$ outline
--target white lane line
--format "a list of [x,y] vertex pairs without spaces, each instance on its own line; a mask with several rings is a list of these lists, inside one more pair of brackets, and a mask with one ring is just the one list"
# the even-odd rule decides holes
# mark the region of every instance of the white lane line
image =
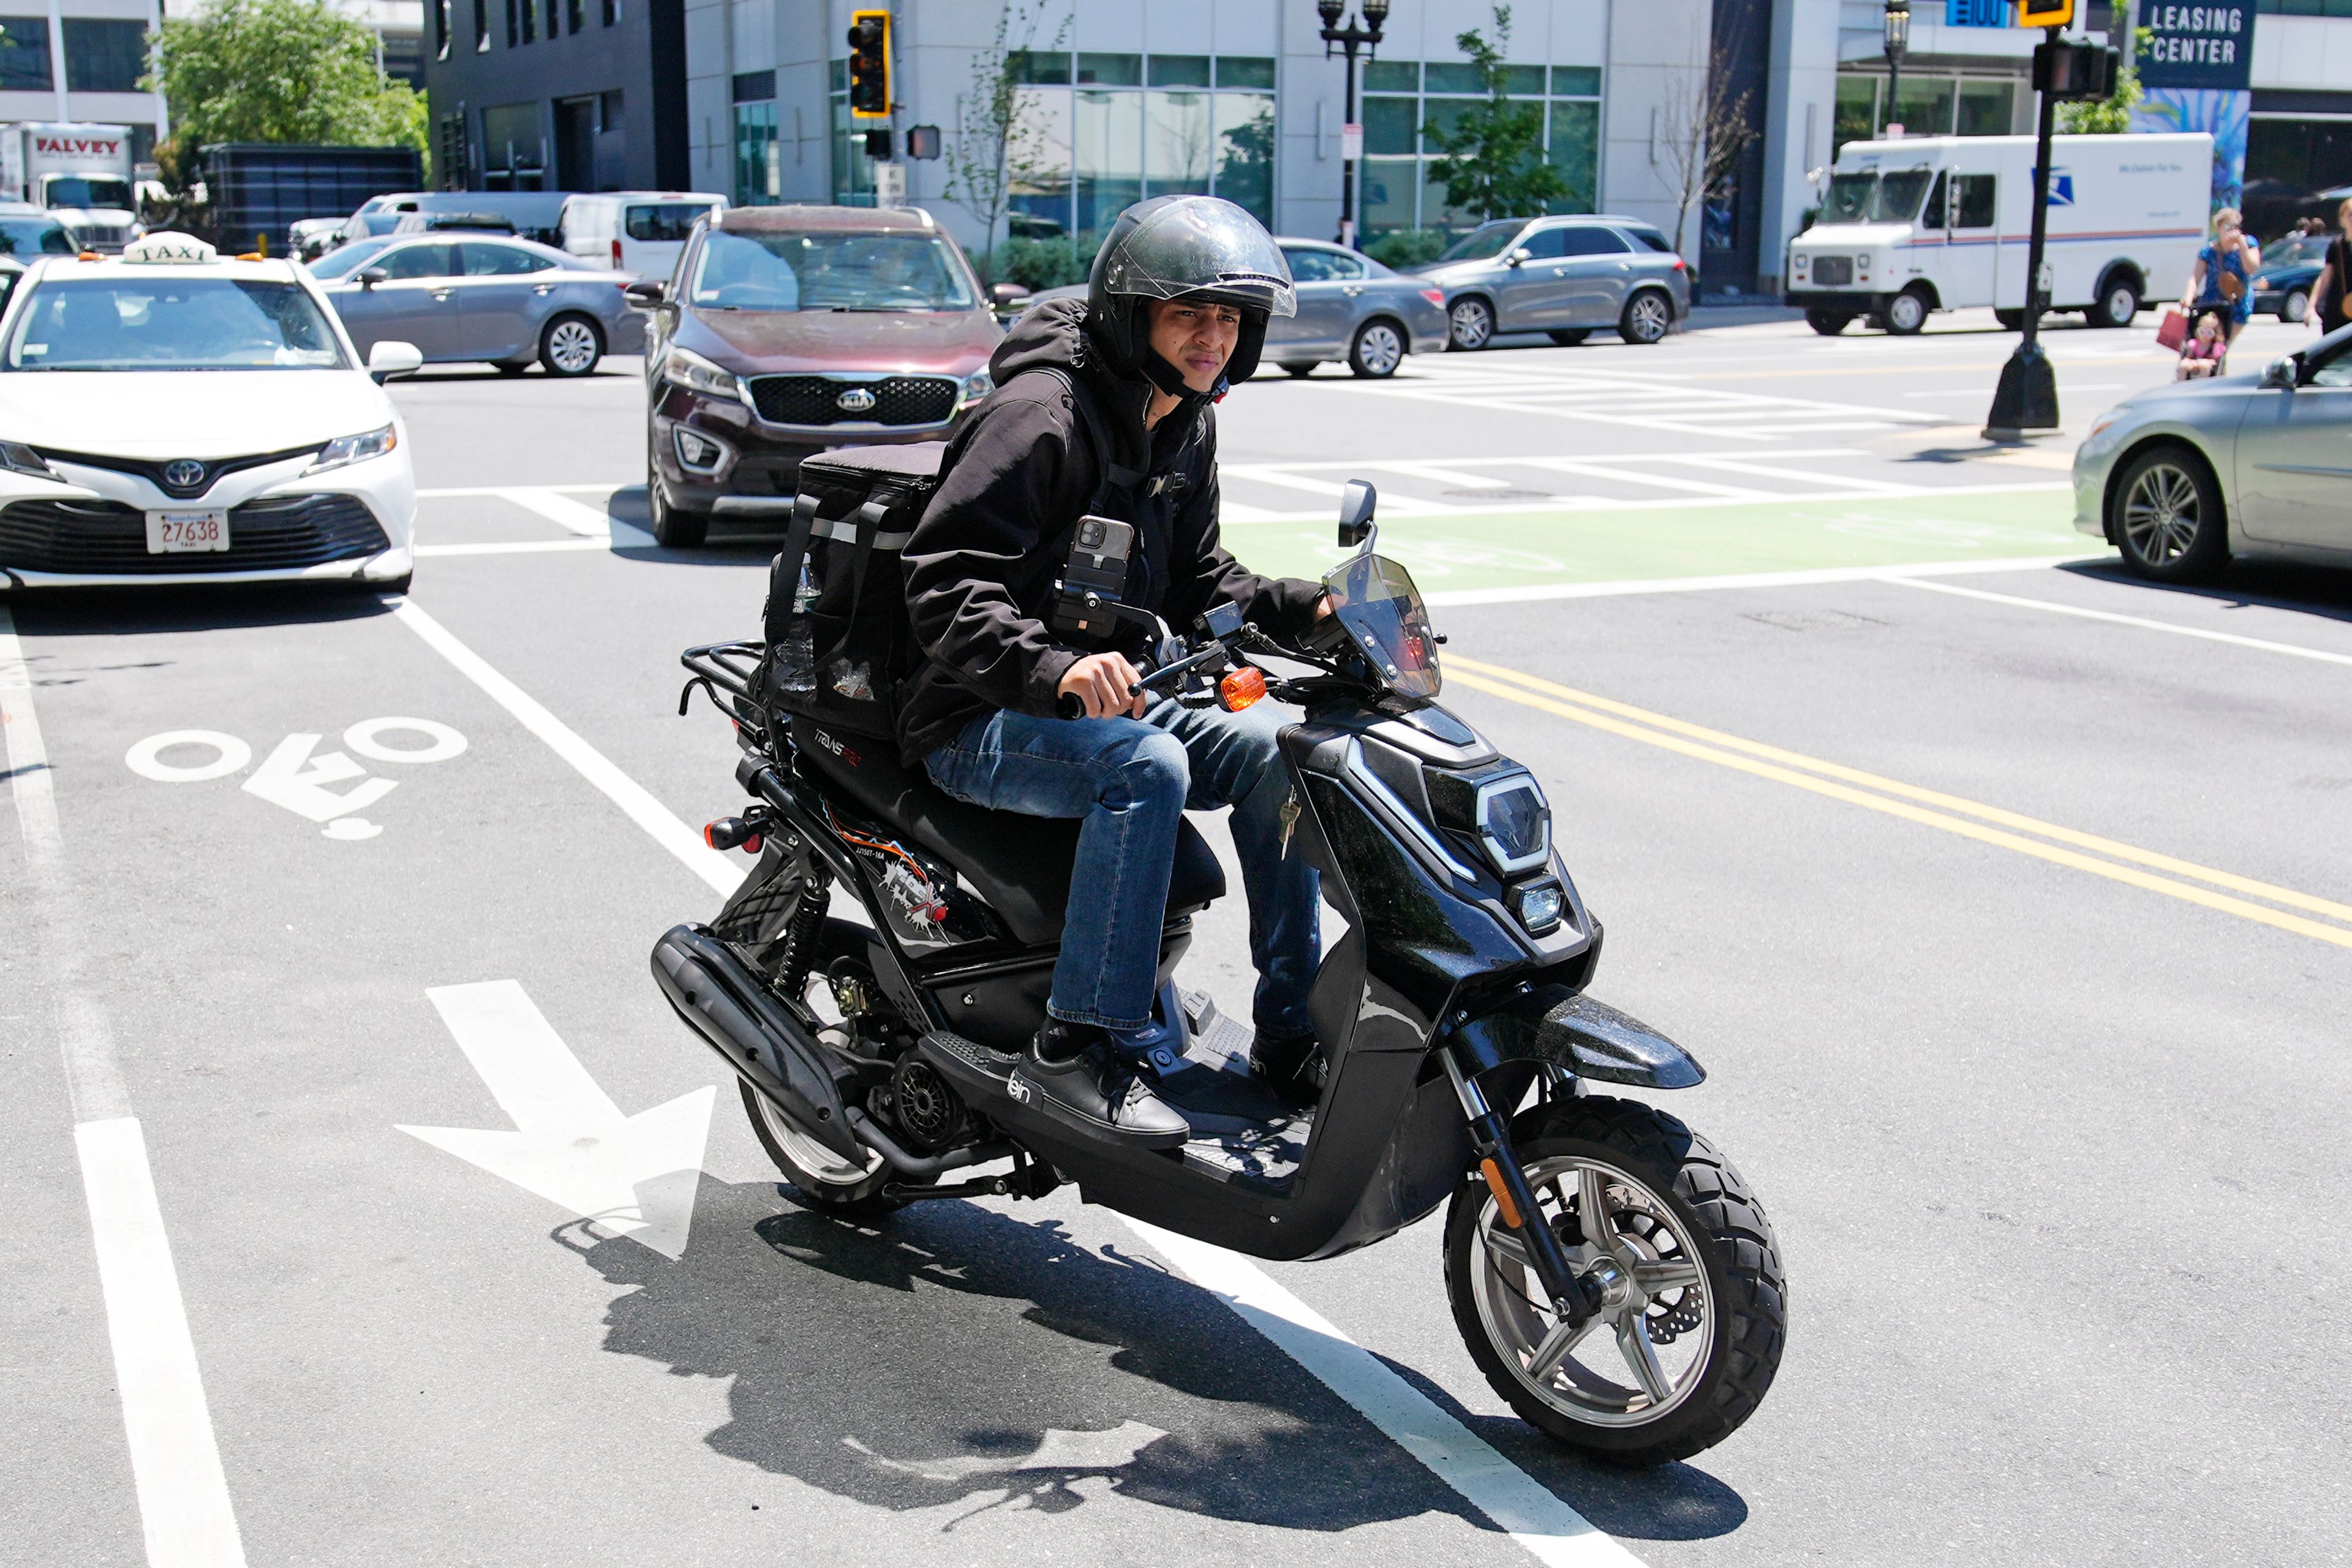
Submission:
[[1367,465],[1378,470],[1465,489],[1514,489],[1514,481],[1424,461],[1377,461]]
[[1896,568],[1886,573],[1887,581],[1909,586],[2037,610],[2345,666],[2352,666],[2352,655],[2042,600],[1992,593],[1938,583],[1909,580],[1910,568]]
[[[1639,1568],[1640,1562],[1329,1325],[1244,1257],[1219,1248],[1180,1238],[1131,1220],[1128,1223],[1192,1279],[1227,1300],[1247,1320],[1542,1561],[1558,1568]],[[726,879],[709,879],[720,892],[731,892],[741,873],[709,848],[673,814],[409,601],[396,612],[445,656],[675,854],[682,836],[698,854],[718,860]]]
[[[1857,504],[1895,500],[1926,500],[1944,496],[1973,496],[2072,490],[2063,480],[1967,486],[1895,486],[1816,475],[1821,482],[1857,488],[1827,490],[1760,493],[1751,497],[1625,499],[1588,495],[1556,498],[1548,501],[1465,502],[1414,515],[1391,506],[1391,497],[1382,497],[1382,509],[1404,515],[1475,519],[1488,516],[1564,515],[1590,511],[1688,510],[1790,504]],[[1226,516],[1224,521],[1234,524],[1326,522],[1332,514],[1319,510],[1269,512],[1252,517]]]
[[40,931],[40,947],[54,989],[58,1041],[77,1124],[75,1131],[134,1484],[151,1568],[243,1568],[246,1563],[141,1128],[131,1109],[104,1007],[79,985],[79,957],[71,944],[75,928],[48,758],[33,700],[29,671],[9,608],[0,604],[0,724]]
[[75,1130],[150,1568],[243,1568],[245,1561],[140,1123],[125,1116],[79,1123]]
[[1748,487],[1738,487],[1637,471],[1622,466],[1583,459],[1550,458],[1528,465],[1568,475],[1611,479],[1718,498],[1745,500],[1780,499],[1780,495]]
[[494,492],[500,498],[585,538],[610,538],[610,521],[606,511],[551,489],[534,487],[514,487]]
[[1640,1568],[1640,1560],[1485,1442],[1249,1260],[1235,1253],[1129,1219],[1127,1223],[1151,1247],[1195,1284],[1223,1300],[1233,1310],[1388,1436],[1539,1561],[1554,1568]]
[[[1681,458],[1679,462],[1710,470],[1759,478],[1779,479],[1814,484],[1828,483],[1850,487],[1859,491],[1890,495],[1917,495],[1937,493],[1933,488],[1903,485],[1899,482],[1838,475],[1823,475],[1776,466],[1786,455],[1773,453],[1770,464],[1748,458],[1718,457]],[[2046,489],[2070,488],[2053,481],[2036,487]],[[1948,493],[1969,493],[1964,489],[1953,488]]]
[[[504,497],[519,486],[475,486],[471,487],[446,487],[421,489],[415,492],[419,499],[446,499],[480,497]],[[570,494],[608,494],[639,481],[614,481],[602,484],[571,484],[526,487],[532,489]]]
[[572,767],[675,857],[722,895],[734,893],[746,871],[702,841],[702,837],[530,696],[475,653],[412,600],[403,599],[394,615]]
[[[1874,581],[1909,582],[1916,577],[2048,569],[2069,562],[2106,559],[2102,554],[2053,556],[1798,570],[1783,572],[1658,579],[1549,584],[1431,592],[1423,596],[1433,605],[1465,605],[1674,593],[1767,588]],[[1909,585],[1930,586],[1923,581]]]
[[614,542],[604,538],[572,538],[553,541],[521,541],[467,542],[449,544],[423,544],[412,546],[412,553],[418,558],[583,552],[589,551],[610,552]]
[[[1222,472],[1241,468],[1257,472],[1275,468],[1295,473],[1334,472],[1347,474],[1382,460],[1366,458],[1292,462],[1276,459],[1228,461]],[[1844,458],[1866,458],[1876,456],[1866,448],[1849,447],[1824,447],[1816,448],[1778,450],[1770,455],[1773,461]],[[1481,456],[1475,460],[1483,466],[1516,466],[1536,464],[1573,454],[1549,452],[1517,456]],[[1675,461],[1705,461],[1713,454],[1637,453],[1602,460]],[[1449,465],[1454,455],[1406,461]]]

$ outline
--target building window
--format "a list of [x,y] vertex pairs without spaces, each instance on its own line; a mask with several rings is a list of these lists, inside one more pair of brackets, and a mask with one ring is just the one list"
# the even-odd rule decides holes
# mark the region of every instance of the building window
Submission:
[[46,16],[0,16],[0,89],[48,90],[52,86],[48,26]]
[[[1458,62],[1373,61],[1364,66],[1362,118],[1366,154],[1359,172],[1361,233],[1367,237],[1416,228],[1453,233],[1476,226],[1477,216],[1448,205],[1445,182],[1432,177],[1430,134],[1446,129],[1488,95],[1476,67]],[[1540,109],[1545,116],[1542,144],[1570,189],[1550,205],[1555,213],[1592,213],[1598,205],[1599,118],[1602,72],[1597,66],[1507,67],[1506,93]]]
[[2013,133],[2021,82],[2018,79],[1954,77],[1906,72],[1901,80],[1899,100],[1891,106],[1886,101],[1886,77],[1864,72],[1842,72],[1837,79],[1832,156],[1848,142],[1873,139],[1890,122],[1902,123],[1907,135],[2006,135]]
[[[1271,225],[1274,201],[1275,62],[1271,58],[1028,51],[1013,58],[1024,96],[1023,121],[1040,131],[1041,163],[1013,183],[1009,230],[1017,238],[1100,233],[1127,205],[1160,195],[1211,194],[1231,200]],[[861,145],[849,134],[836,134],[837,171],[845,165],[871,188]],[[837,172],[835,200],[856,199]]]
[[434,41],[436,59],[446,60],[451,55],[451,0],[434,0]]
[[504,0],[505,7],[506,35],[507,47],[510,48],[520,46],[520,38],[518,19],[518,0]]
[[546,146],[541,124],[541,106],[532,102],[487,108],[482,112],[483,136],[482,161],[484,188],[493,190],[538,191],[546,189]]
[[79,91],[134,92],[146,70],[146,27],[143,22],[78,18],[67,18],[64,26],[68,89]]
[[740,205],[774,205],[781,200],[781,162],[777,131],[775,71],[770,69],[738,74],[732,79],[734,164],[735,168],[733,199]]
[[521,29],[521,41],[526,44],[536,42],[537,37],[537,7],[540,0],[520,0]]
[[575,36],[582,31],[585,24],[583,0],[566,0],[567,24],[569,31]]
[[624,129],[625,100],[623,89],[612,89],[602,93],[602,100],[600,128],[606,133],[619,132]]
[[545,0],[545,21],[547,37],[551,41],[562,36],[562,19],[559,7],[561,0]]
[[423,40],[419,35],[378,35],[378,47],[382,70],[388,79],[407,83],[421,93],[425,88]]
[[621,10],[620,0],[602,0],[602,16],[603,25],[608,27],[616,25],[620,21]]
[[[864,140],[865,123],[852,120],[847,104],[847,60],[837,58],[830,62],[828,112],[831,127],[831,162],[835,204],[872,207],[875,198],[870,160],[866,156]],[[1066,158],[1066,137],[1060,144]]]
[[436,170],[443,190],[465,189],[470,168],[470,157],[467,130],[467,115],[461,110],[442,114],[438,125]]
[[474,0],[475,46],[477,53],[488,52],[490,47],[489,0]]

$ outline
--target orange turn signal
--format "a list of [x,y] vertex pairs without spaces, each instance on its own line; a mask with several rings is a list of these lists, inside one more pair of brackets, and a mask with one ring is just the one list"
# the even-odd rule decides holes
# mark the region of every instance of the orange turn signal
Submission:
[[1490,1157],[1482,1161],[1480,1169],[1496,1200],[1500,1215],[1508,1228],[1515,1230],[1522,1228],[1521,1215],[1508,1191],[1496,1162]]
[[85,249],[78,253],[77,259],[82,261],[97,261],[102,259],[100,253],[91,250]]
[[1263,672],[1255,667],[1244,666],[1224,676],[1218,686],[1220,705],[1225,711],[1237,712],[1253,705],[1268,695]]

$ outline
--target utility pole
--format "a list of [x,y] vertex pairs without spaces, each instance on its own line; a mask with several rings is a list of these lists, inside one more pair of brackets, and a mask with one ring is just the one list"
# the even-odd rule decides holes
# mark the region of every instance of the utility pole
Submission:
[[1390,9],[1390,0],[1361,0],[1362,26],[1351,20],[1346,27],[1339,26],[1347,0],[1318,0],[1318,11],[1323,24],[1320,33],[1329,58],[1336,46],[1345,56],[1345,117],[1342,132],[1343,178],[1340,220],[1337,242],[1350,248],[1355,248],[1356,226],[1354,205],[1357,164],[1361,155],[1361,128],[1357,117],[1357,62],[1360,50],[1375,50],[1382,37],[1382,26]]

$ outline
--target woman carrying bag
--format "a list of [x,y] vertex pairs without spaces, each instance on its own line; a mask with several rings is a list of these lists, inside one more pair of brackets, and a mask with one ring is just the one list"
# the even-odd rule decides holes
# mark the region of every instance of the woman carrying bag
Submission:
[[2231,343],[2249,320],[2252,308],[2251,277],[2260,267],[2260,250],[2244,233],[2239,210],[2224,206],[2212,215],[2213,241],[2200,250],[2188,288],[2179,302],[2182,310],[2190,314],[2206,310],[2221,310],[2227,324],[2227,338]]
[[2331,332],[2347,324],[2347,282],[2352,282],[2352,198],[2340,203],[2336,216],[2339,231],[2328,247],[2324,266],[2315,283],[2309,319],[2322,334]]

